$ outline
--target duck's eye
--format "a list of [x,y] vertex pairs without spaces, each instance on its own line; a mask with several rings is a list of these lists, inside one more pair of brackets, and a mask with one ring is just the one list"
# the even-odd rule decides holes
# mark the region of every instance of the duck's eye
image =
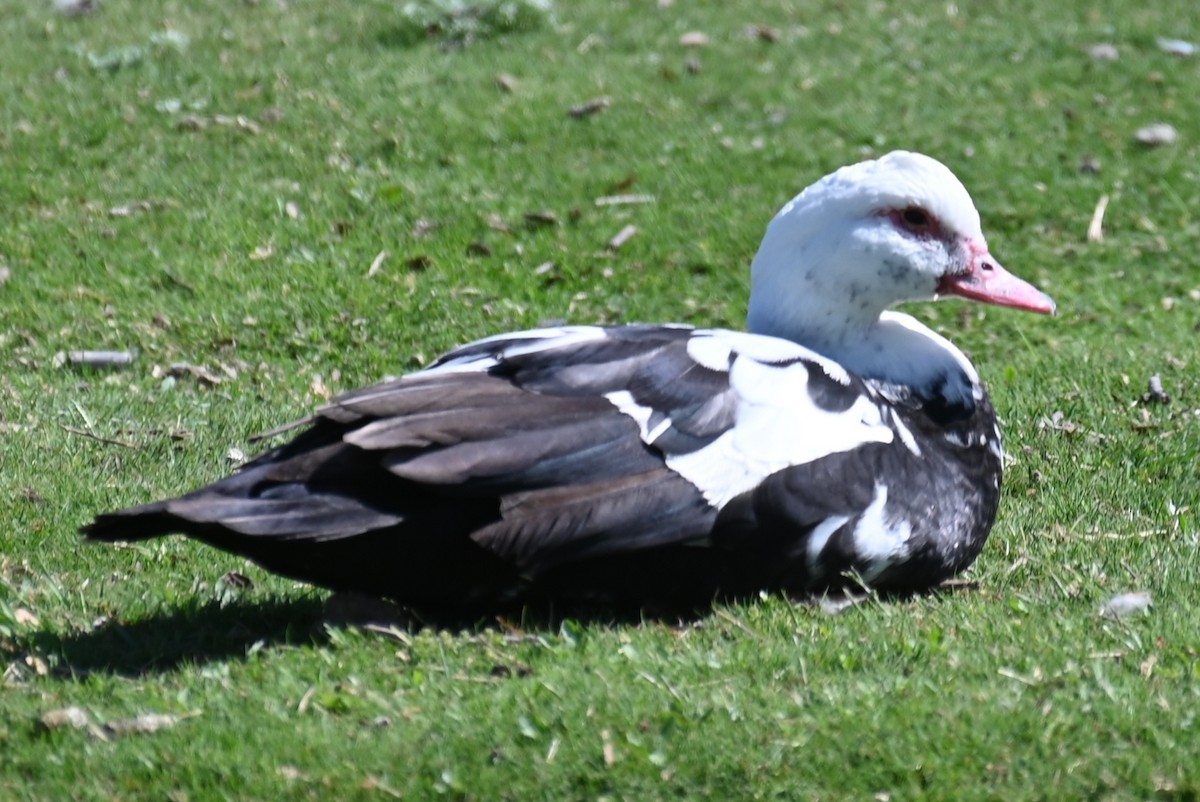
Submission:
[[900,212],[900,216],[905,225],[912,230],[917,231],[929,230],[933,225],[933,221],[930,215],[922,209],[913,205],[904,209]]

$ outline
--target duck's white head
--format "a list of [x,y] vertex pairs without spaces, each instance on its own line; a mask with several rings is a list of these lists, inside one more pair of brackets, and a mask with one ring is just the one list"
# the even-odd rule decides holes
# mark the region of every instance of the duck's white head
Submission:
[[1054,312],[1054,301],[1031,285],[1007,272],[991,255],[981,229],[979,215],[965,187],[945,165],[925,155],[897,150],[878,159],[846,166],[814,183],[789,202],[772,220],[753,263],[748,328],[754,332],[788,338],[838,357],[840,352],[853,351],[876,331],[883,311],[898,302],[956,295],[976,301],[1044,313]]

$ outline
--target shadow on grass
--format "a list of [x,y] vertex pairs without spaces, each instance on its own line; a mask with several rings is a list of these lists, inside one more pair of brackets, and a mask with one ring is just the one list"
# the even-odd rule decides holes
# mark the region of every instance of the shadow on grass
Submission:
[[[632,624],[649,620],[662,620],[664,616],[607,608],[561,608],[551,605],[515,608],[486,615],[431,611],[417,613],[379,599],[336,594],[328,602],[317,597],[303,599],[238,601],[223,606],[216,601],[186,606],[128,622],[110,621],[88,632],[64,633],[44,630],[28,633],[11,643],[0,642],[0,656],[6,663],[21,662],[28,656],[40,657],[57,676],[80,679],[96,673],[130,677],[167,673],[184,666],[243,659],[254,644],[308,646],[326,641],[325,626],[417,630],[428,628],[472,634],[487,630],[557,633],[566,621],[599,625]],[[704,614],[700,610],[685,616],[670,616],[681,621]]]
[[88,632],[66,633],[43,631],[30,633],[16,643],[13,654],[3,655],[8,662],[28,654],[42,656],[56,674],[83,679],[93,672],[133,677],[171,671],[188,664],[201,664],[212,661],[244,658],[249,648],[257,643],[307,645],[319,641],[322,636],[319,626],[323,604],[320,598],[309,599],[240,601],[221,606],[217,601],[185,607],[130,622],[108,622]]
[[412,610],[381,599],[338,593],[327,600],[315,597],[306,599],[238,601],[223,606],[216,601],[186,606],[128,622],[110,621],[88,632],[63,633],[45,630],[28,633],[11,644],[0,641],[0,658],[9,663],[23,661],[28,655],[42,659],[58,677],[81,679],[96,673],[130,677],[167,673],[188,665],[243,659],[255,643],[265,647],[277,645],[309,646],[326,642],[326,626],[380,631],[395,628],[410,632],[429,629],[458,633],[467,637],[490,630],[523,637],[532,634],[558,634],[564,627],[636,625],[649,622],[682,626],[712,613],[712,608],[647,610],[630,607],[565,605],[546,603],[470,612],[455,610]]
[[[413,610],[376,598],[337,593],[326,601],[318,597],[284,600],[240,600],[223,606],[216,601],[187,606],[128,623],[109,622],[89,632],[68,634],[46,631],[32,632],[12,646],[0,645],[0,657],[11,663],[33,654],[47,660],[56,675],[81,679],[95,673],[134,677],[173,671],[182,666],[243,658],[254,644],[308,646],[326,641],[325,626],[386,630],[394,628],[412,632],[427,628],[469,635],[491,630],[516,636],[556,634],[566,629],[591,626],[634,626],[647,623],[685,627],[714,614],[713,604],[678,607],[660,607],[566,604],[545,601],[480,612]],[[834,616],[867,600],[901,603],[915,594],[848,597],[830,604],[828,598],[793,599],[793,603],[816,605]],[[952,581],[930,591],[934,597],[976,589],[972,581]],[[744,602],[749,598],[727,598],[725,602]]]

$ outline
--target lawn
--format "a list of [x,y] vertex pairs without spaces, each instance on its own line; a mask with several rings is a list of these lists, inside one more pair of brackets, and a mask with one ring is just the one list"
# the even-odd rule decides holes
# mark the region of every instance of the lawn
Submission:
[[[46,2],[0,6],[0,365],[0,800],[390,799],[514,800],[918,800],[1200,799],[1200,348],[1200,57],[1167,53],[1158,37],[1200,41],[1192,2],[774,2],[563,0],[516,14],[439,16],[437,2],[102,1],[92,15],[64,16]],[[839,165],[895,148],[920,149],[949,163],[975,196],[994,255],[1059,301],[1055,319],[950,302],[911,309],[972,355],[1004,421],[1009,462],[999,524],[965,586],[905,602],[868,601],[836,616],[777,597],[721,607],[697,621],[493,620],[460,630],[367,631],[325,625],[324,592],[269,575],[244,561],[177,538],[119,548],[82,545],[74,531],[96,512],[184,491],[227,473],[254,434],[305,414],[331,394],[419,367],[458,342],[546,322],[668,321],[741,327],[750,261],[769,216],[801,187]],[[1098,611],[1113,595],[1149,592],[1150,610],[1110,619]],[[72,351],[129,351],[132,362],[106,369],[75,364]],[[1134,134],[1153,122],[1174,125],[1177,142],[1141,145]],[[46,728],[40,717],[75,705],[90,724]],[[1108,197],[1101,242],[1086,235],[1100,197]],[[629,225],[637,230],[619,249],[608,243]],[[1169,402],[1147,390],[1158,375]]]

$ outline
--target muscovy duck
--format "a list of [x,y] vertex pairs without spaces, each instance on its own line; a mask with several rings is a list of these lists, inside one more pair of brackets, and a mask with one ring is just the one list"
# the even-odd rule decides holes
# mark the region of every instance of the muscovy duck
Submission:
[[1043,313],[1054,312],[1052,299],[1003,269],[989,253],[975,205],[949,168],[924,154],[895,152],[839,169],[801,192],[771,222],[753,263],[747,333],[676,325],[572,326],[498,335],[460,347],[419,372],[342,395],[294,427],[306,427],[294,439],[257,457],[231,476],[180,497],[100,515],[81,531],[93,541],[139,540],[177,532],[247,557],[272,571],[333,589],[385,597],[410,606],[472,610],[539,599],[643,604],[704,602],[766,590],[809,594],[853,579],[883,591],[911,592],[929,588],[971,566],[993,526],[1000,496],[1003,452],[995,412],[973,366],[957,347],[908,315],[888,310],[893,303],[950,296]]

